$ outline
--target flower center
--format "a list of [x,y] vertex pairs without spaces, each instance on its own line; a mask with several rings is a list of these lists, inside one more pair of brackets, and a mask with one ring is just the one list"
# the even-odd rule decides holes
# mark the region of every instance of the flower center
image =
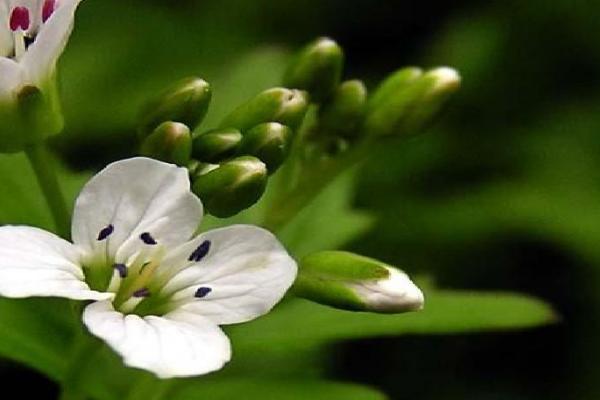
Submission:
[[[113,225],[109,224],[98,232],[97,241],[100,246],[94,253],[104,255],[102,260],[97,260],[84,267],[87,282],[93,289],[115,293],[113,304],[116,309],[124,313],[133,313],[141,315],[162,315],[181,302],[181,298],[173,300],[173,293],[166,293],[162,290],[173,276],[184,269],[200,262],[208,255],[212,243],[207,240],[202,242],[188,255],[184,255],[177,260],[171,259],[165,263],[166,250],[150,232],[144,232],[137,237],[143,246],[124,263],[116,263],[106,257],[106,251],[110,238],[117,228]],[[193,293],[191,300],[204,299],[214,290],[210,287],[199,285]],[[171,263],[175,265],[166,265]]]
[[45,0],[42,2],[37,1],[36,9],[31,9],[23,5],[19,5],[12,8],[9,14],[8,26],[12,32],[14,52],[13,56],[17,61],[21,59],[27,49],[35,40],[40,28],[53,14],[57,7],[57,0]]

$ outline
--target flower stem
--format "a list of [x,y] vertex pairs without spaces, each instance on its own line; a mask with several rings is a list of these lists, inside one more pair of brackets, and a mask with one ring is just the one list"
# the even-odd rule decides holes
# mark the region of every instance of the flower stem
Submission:
[[99,344],[82,329],[76,336],[71,352],[70,361],[61,384],[61,392],[59,400],[83,400],[87,398],[81,389],[85,383],[82,380],[86,373],[86,366],[93,357],[98,349],[100,348]]
[[59,184],[54,161],[48,151],[44,144],[36,144],[26,148],[25,152],[35,173],[39,185],[42,191],[52,215],[57,232],[61,237],[66,238],[69,236],[70,228],[70,214],[66,206],[65,200]]

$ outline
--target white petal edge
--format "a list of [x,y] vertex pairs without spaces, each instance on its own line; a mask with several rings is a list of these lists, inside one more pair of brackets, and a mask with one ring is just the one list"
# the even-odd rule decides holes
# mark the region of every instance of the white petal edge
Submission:
[[[206,257],[199,262],[181,270],[163,288],[163,294],[173,294],[172,298],[180,308],[206,317],[219,325],[245,322],[256,318],[269,312],[282,298],[294,282],[297,272],[297,264],[273,234],[266,230],[255,226],[245,225],[235,225],[229,227],[208,231],[175,251],[187,259],[196,246],[208,239],[211,243],[210,250]],[[195,298],[194,294],[199,287],[207,287],[212,290],[204,298]]]
[[13,49],[13,37],[11,32],[9,28],[9,18],[7,6],[6,2],[0,0],[0,56],[3,57],[7,56],[12,53]]
[[91,303],[84,311],[83,320],[90,332],[103,340],[119,354],[123,357],[124,363],[128,366],[149,371],[161,378],[187,377],[205,374],[222,368],[231,358],[231,346],[228,338],[218,326],[206,318],[184,311],[176,311],[160,317],[152,316],[141,317],[136,315],[125,315],[114,310],[110,301]]
[[90,289],[84,281],[84,275],[79,263],[79,255],[74,246],[70,243],[53,234],[40,229],[20,226],[5,226],[0,228],[0,296],[16,298],[35,297],[63,297],[76,300],[103,300],[112,298],[114,294],[97,292]]
[[58,59],[64,50],[67,43],[73,27],[74,18],[76,9],[81,0],[64,0],[58,2],[59,5],[50,18],[42,26],[33,44],[30,45],[20,62],[23,66],[27,74],[28,83],[43,87],[45,80],[49,78],[53,73]]
[[[88,255],[100,251],[103,255],[108,245],[107,254],[117,262],[123,262],[145,245],[140,238],[141,233],[148,232],[158,243],[167,247],[176,246],[188,240],[196,230],[201,220],[203,210],[201,202],[190,190],[190,183],[187,169],[148,158],[138,157],[115,162],[109,165],[95,176],[85,185],[76,202],[72,226],[72,237],[75,244],[81,246]],[[97,241],[99,232],[112,223],[115,231],[102,243]]]

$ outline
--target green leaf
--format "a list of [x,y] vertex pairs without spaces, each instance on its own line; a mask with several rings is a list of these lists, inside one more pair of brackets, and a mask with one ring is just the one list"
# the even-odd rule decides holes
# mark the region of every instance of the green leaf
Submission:
[[426,302],[425,310],[414,313],[398,315],[384,315],[337,310],[299,299],[292,300],[266,316],[247,324],[230,328],[231,337],[234,347],[240,353],[247,350],[264,350],[265,343],[269,343],[269,348],[280,349],[296,347],[306,347],[338,340],[379,336],[394,336],[404,334],[452,334],[503,330],[532,327],[556,321],[556,315],[550,306],[539,300],[529,296],[509,293],[454,291],[433,291],[425,292]]
[[73,332],[73,325],[69,318],[72,314],[67,300],[42,298],[24,299],[10,299],[0,298],[0,356],[25,364],[39,371],[56,380],[61,379],[69,358],[64,356],[69,353]]
[[173,393],[168,395],[171,400],[193,400],[203,398],[213,400],[226,400],[237,398],[267,400],[303,400],[307,399],[316,400],[385,400],[386,396],[375,390],[364,386],[348,383],[341,383],[312,380],[259,380],[238,378],[221,380],[207,381],[198,380],[189,384],[183,385]]

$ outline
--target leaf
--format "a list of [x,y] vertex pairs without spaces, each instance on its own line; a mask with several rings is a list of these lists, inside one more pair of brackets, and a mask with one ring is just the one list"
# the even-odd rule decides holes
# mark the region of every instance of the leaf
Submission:
[[348,383],[342,383],[313,380],[285,380],[279,381],[273,380],[237,379],[206,381],[198,380],[192,383],[182,386],[172,394],[169,394],[169,398],[175,400],[193,400],[203,398],[214,400],[227,400],[242,397],[246,399],[269,400],[355,400],[385,400],[386,396],[375,390],[364,386]]
[[275,350],[311,346],[340,340],[378,336],[395,336],[403,334],[450,334],[505,330],[532,327],[556,321],[556,316],[550,306],[539,300],[530,296],[508,293],[453,291],[441,291],[426,292],[426,309],[417,313],[389,315],[344,311],[338,310],[300,299],[294,299],[283,305],[277,310],[251,323],[229,328],[234,348],[241,353],[248,350],[265,351],[265,343]]
[[59,299],[38,298],[32,299],[10,299],[0,298],[0,356],[23,363],[43,373],[56,380],[61,379],[69,358],[64,356],[69,353],[73,332],[73,326],[69,318],[72,314],[67,300]]

